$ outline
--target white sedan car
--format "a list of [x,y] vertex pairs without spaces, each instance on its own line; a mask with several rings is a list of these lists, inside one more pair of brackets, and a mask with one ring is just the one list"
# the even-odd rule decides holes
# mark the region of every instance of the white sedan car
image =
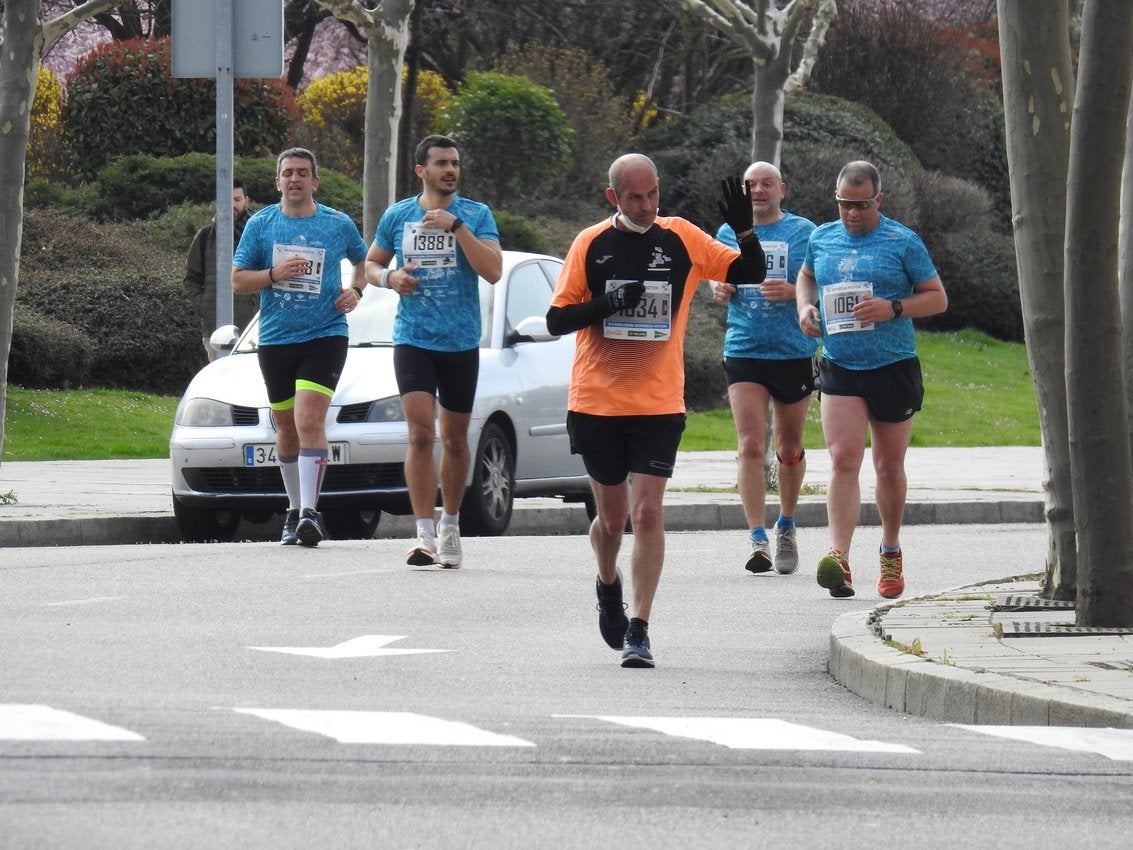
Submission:
[[[509,525],[515,496],[551,496],[585,503],[592,515],[593,502],[582,459],[570,453],[565,424],[568,386],[575,336],[555,338],[547,332],[545,316],[562,261],[551,256],[504,251],[503,276],[495,286],[480,281],[482,327],[479,379],[468,437],[474,456],[460,516],[464,535],[501,535]],[[258,326],[255,320],[237,341],[234,327],[220,328],[212,338],[232,352],[203,368],[190,383],[178,407],[170,441],[173,510],[185,541],[233,540],[241,519],[264,523],[288,507],[274,452],[275,432],[256,354]],[[326,420],[330,454],[319,505],[331,538],[369,538],[375,533],[381,513],[411,514],[403,467],[408,436],[393,371],[392,329],[398,296],[390,290],[368,287],[359,308],[348,314],[351,348]],[[349,280],[349,263],[343,263],[344,280]]]

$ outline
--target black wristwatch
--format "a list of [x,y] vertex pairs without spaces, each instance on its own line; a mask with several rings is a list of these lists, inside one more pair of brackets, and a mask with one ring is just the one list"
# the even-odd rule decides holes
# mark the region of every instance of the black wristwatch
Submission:
[[453,222],[449,229],[450,232],[455,233],[458,229],[464,225],[464,223],[460,217],[456,217]]
[[894,318],[900,317],[903,312],[903,303],[899,300],[891,300],[890,303],[894,313]]

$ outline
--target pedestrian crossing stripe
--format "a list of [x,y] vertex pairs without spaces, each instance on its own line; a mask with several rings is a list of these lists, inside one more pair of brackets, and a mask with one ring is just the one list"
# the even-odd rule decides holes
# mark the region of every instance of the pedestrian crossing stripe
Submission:
[[50,706],[37,704],[0,704],[0,740],[37,741],[145,741],[144,737],[132,731]]
[[861,740],[843,734],[769,718],[608,716],[592,715],[553,715],[557,717],[585,717],[625,726],[650,729],[672,736],[706,741],[733,749],[835,751],[846,752],[878,752],[920,754],[919,750],[902,745],[870,740]]
[[258,717],[300,730],[327,736],[341,743],[352,744],[370,744],[460,746],[532,747],[536,744],[517,737],[490,732],[465,723],[406,712],[318,710],[256,709],[234,709],[239,713]]
[[1040,745],[1075,751],[1095,753],[1116,761],[1133,761],[1133,730],[1108,728],[1029,726],[1006,726],[949,724],[960,728],[988,735],[1033,743]]

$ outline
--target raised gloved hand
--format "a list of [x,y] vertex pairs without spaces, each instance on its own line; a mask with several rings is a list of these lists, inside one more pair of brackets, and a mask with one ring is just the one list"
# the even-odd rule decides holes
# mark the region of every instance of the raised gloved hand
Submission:
[[732,229],[737,236],[753,229],[753,215],[750,186],[735,175],[728,177],[721,181],[723,200],[718,202],[719,209],[724,220]]
[[645,289],[643,281],[631,281],[606,294],[610,308],[616,313],[624,310],[633,309],[638,305],[643,295]]

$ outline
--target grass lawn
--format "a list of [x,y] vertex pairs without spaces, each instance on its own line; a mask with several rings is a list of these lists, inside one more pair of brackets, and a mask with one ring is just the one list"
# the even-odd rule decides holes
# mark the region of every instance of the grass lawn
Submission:
[[[1000,342],[974,331],[944,334],[918,333],[918,344],[926,385],[924,408],[914,419],[912,445],[948,447],[1040,445],[1036,403],[1024,345]],[[62,391],[28,390],[9,386],[2,459],[12,461],[154,458],[167,456],[172,421],[178,398],[126,391],[96,390]],[[681,450],[734,450],[737,443],[730,411],[725,409],[690,414]],[[812,401],[805,436],[806,447],[824,447],[817,404]]]
[[[925,398],[922,410],[914,418],[911,445],[929,447],[1040,446],[1037,406],[1024,345],[998,341],[978,332],[964,331],[956,333],[918,333],[917,340],[925,383]],[[730,410],[725,409],[690,414],[680,449],[687,451],[736,449],[736,438]],[[811,402],[804,438],[805,447],[825,447],[816,399]]]

